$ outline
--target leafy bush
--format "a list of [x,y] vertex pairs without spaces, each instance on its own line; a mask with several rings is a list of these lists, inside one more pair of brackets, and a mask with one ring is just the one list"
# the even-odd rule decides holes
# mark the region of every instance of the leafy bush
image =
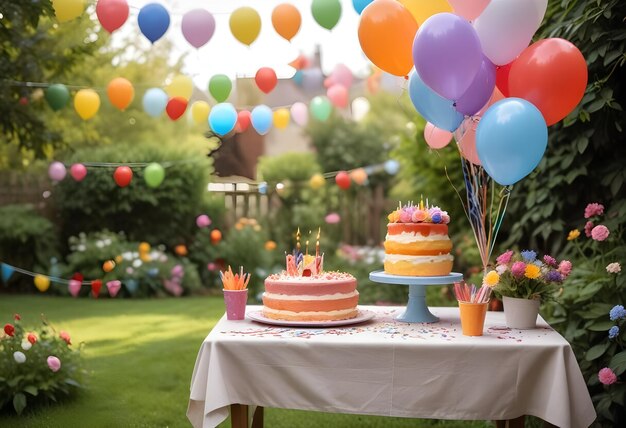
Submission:
[[29,405],[39,405],[57,401],[74,393],[80,388],[84,372],[81,361],[80,346],[72,345],[69,333],[62,331],[58,333],[43,317],[43,324],[39,331],[25,329],[21,324],[20,317],[16,313],[13,323],[4,324],[4,336],[0,337],[0,409],[11,405],[19,415]]
[[[609,332],[614,323],[608,316],[612,306],[626,302],[626,276],[621,271],[620,263],[626,259],[626,244],[624,237],[623,217],[619,217],[616,211],[610,211],[604,216],[604,206],[591,204],[586,209],[586,226],[569,232],[567,249],[576,257],[575,267],[558,301],[546,306],[546,310],[550,323],[556,327],[571,344],[575,353],[595,404],[598,415],[598,424],[605,426],[618,426],[626,424],[626,409],[624,384],[609,388],[602,387],[598,379],[598,373],[601,368],[609,366],[619,377],[626,369],[626,354],[619,346],[620,342],[615,340],[607,341]],[[619,334],[620,341],[626,340],[626,332],[621,330]],[[606,240],[604,231],[600,226],[606,227],[609,234]],[[592,229],[599,227],[592,235]]]
[[[104,284],[109,281],[120,280],[124,287],[120,296],[139,297],[189,294],[202,286],[195,266],[185,257],[179,257],[165,252],[165,247],[160,246],[153,248],[146,242],[127,242],[125,235],[104,231],[87,234],[82,233],[69,239],[71,252],[67,257],[66,263],[60,267],[62,276],[69,277],[78,272],[88,279],[96,279],[101,278]],[[103,272],[103,263],[112,260],[116,262],[113,270],[107,273]],[[85,286],[80,295],[87,295],[91,292]],[[103,296],[109,294],[104,286],[100,292]],[[66,288],[61,288],[63,294],[67,293]]]
[[60,182],[55,195],[58,209],[63,219],[63,234],[65,238],[83,232],[90,232],[105,229],[116,231],[124,231],[130,240],[175,245],[190,240],[196,230],[195,217],[202,213],[212,215],[205,201],[206,187],[211,167],[210,160],[200,157],[197,153],[145,146],[120,145],[79,150],[69,159],[68,163],[89,161],[106,162],[161,162],[166,169],[165,179],[158,188],[150,188],[143,182],[143,169],[133,168],[134,176],[130,186],[123,188],[118,187],[112,178],[114,168],[90,168],[87,177],[79,183],[69,179]]
[[[37,213],[31,205],[8,205],[0,208],[0,261],[25,269],[40,270],[46,270],[50,263],[51,258],[56,255],[58,241],[55,229],[51,222]],[[26,288],[26,281],[28,281],[28,287],[32,288],[32,282],[24,276],[19,276],[24,282],[22,287]],[[17,274],[12,281],[18,280]]]

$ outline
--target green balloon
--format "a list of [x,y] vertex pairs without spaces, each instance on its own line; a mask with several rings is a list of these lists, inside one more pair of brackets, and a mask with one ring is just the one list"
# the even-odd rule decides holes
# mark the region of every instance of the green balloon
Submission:
[[313,17],[318,24],[326,29],[331,30],[339,21],[341,14],[341,4],[339,0],[313,0],[311,7]]
[[222,74],[218,74],[211,77],[209,84],[209,91],[215,100],[219,103],[226,101],[230,94],[232,89],[232,82],[227,76]]
[[149,187],[155,188],[159,186],[163,182],[165,175],[165,170],[160,164],[156,163],[152,163],[147,165],[144,171],[144,179],[146,183]]
[[332,105],[329,99],[325,96],[317,96],[311,100],[310,107],[311,114],[318,120],[324,122],[329,118],[332,111]]
[[70,99],[70,94],[66,86],[62,84],[52,84],[47,88],[45,92],[45,96],[46,100],[50,106],[54,111],[58,111],[66,106]]

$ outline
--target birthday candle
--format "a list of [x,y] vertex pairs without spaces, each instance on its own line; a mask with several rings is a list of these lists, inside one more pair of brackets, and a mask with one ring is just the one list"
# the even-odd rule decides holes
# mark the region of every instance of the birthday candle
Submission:
[[298,227],[296,235],[296,247],[299,253],[301,247],[300,244],[300,232],[299,227]]

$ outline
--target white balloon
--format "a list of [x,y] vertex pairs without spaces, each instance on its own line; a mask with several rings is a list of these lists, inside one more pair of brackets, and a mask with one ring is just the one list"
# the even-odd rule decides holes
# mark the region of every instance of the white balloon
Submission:
[[370,109],[370,104],[367,98],[363,97],[357,97],[352,102],[352,116],[354,120],[358,122],[362,120],[366,116]]
[[534,34],[540,26],[546,11],[548,0],[492,0],[473,24],[480,40],[483,52],[495,65],[505,65],[512,61],[528,46]]

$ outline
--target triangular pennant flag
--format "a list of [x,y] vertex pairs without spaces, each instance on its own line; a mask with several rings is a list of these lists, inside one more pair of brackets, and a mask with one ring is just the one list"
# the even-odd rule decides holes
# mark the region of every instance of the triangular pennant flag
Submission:
[[73,297],[77,297],[80,291],[81,287],[81,282],[77,280],[73,279],[71,279],[70,281],[69,279],[68,289],[70,293]]
[[126,288],[130,293],[130,294],[134,295],[137,290],[139,285],[137,280],[133,279],[125,279],[124,284]]
[[109,293],[111,297],[115,297],[121,288],[122,283],[118,280],[112,280],[114,281],[109,281],[106,283]]
[[94,298],[98,298],[102,285],[102,281],[98,279],[99,280],[92,280],[91,283],[91,288],[92,294]]
[[4,263],[1,263],[1,270],[2,282],[6,284],[11,277],[14,272],[14,268],[11,266]]

